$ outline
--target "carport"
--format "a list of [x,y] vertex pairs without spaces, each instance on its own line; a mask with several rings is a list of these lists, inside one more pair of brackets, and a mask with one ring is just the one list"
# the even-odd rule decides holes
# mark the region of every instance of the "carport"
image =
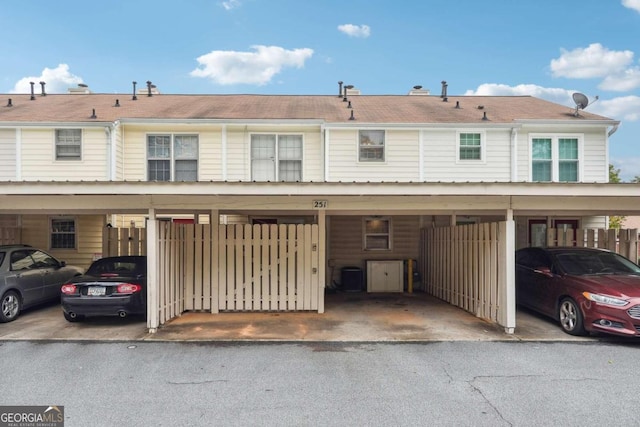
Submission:
[[[148,217],[146,252],[149,258],[149,287],[147,328],[152,331],[188,310],[216,313],[222,301],[229,311],[324,311],[327,262],[326,251],[326,220],[333,215],[420,215],[424,241],[420,258],[428,292],[479,317],[494,321],[511,334],[516,327],[514,284],[515,219],[519,216],[546,215],[640,215],[640,189],[638,184],[539,183],[358,183],[140,182],[11,182],[3,184],[0,199],[0,214],[136,214]],[[158,217],[169,214],[209,215],[212,220],[227,212],[297,212],[316,216],[315,226],[283,230],[294,235],[292,242],[272,238],[259,244],[253,239],[254,228],[242,227],[242,237],[238,236],[238,227],[221,226],[215,219],[206,224],[193,224],[192,229],[183,225],[170,229]],[[241,281],[243,300],[238,301],[238,277],[258,277],[247,272],[254,271],[256,258],[246,256],[258,248],[296,260],[288,264],[280,262],[280,256],[268,260],[269,269],[258,268],[261,278],[294,277],[293,281],[278,282],[278,294],[270,293],[266,302],[259,293],[263,288]],[[432,215],[449,216],[453,225],[457,215],[498,216],[505,220],[474,228],[451,225],[442,230],[433,227],[429,219]],[[294,254],[299,240],[309,245],[299,261]],[[442,267],[468,263],[466,268],[452,270]],[[210,260],[209,267],[203,268],[202,260]]]

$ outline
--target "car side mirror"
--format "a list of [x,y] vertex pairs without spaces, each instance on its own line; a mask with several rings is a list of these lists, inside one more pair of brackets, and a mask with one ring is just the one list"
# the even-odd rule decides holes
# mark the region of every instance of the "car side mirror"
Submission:
[[534,268],[534,272],[544,275],[548,277],[553,277],[554,275],[549,267],[543,266],[535,269]]
[[66,262],[64,261],[59,261],[59,265],[60,267],[64,267],[66,266]]

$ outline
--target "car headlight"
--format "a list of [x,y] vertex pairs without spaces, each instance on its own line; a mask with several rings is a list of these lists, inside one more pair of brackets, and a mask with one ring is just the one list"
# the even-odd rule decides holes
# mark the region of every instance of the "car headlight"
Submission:
[[618,307],[622,307],[628,303],[628,301],[621,299],[609,296],[587,292],[583,292],[583,296],[589,300],[602,304],[610,305]]

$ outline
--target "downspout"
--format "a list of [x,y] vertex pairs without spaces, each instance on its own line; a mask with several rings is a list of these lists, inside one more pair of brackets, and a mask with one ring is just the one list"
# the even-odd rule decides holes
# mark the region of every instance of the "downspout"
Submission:
[[510,150],[511,148],[511,182],[516,182],[518,178],[517,163],[517,153],[518,149],[517,142],[518,132],[516,128],[512,128],[511,133]]

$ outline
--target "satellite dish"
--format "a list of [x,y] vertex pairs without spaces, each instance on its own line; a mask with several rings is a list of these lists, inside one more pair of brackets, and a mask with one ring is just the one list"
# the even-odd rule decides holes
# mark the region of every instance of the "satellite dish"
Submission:
[[572,96],[574,101],[576,105],[576,109],[583,109],[587,107],[589,103],[588,97],[584,95],[585,94],[575,92]]

